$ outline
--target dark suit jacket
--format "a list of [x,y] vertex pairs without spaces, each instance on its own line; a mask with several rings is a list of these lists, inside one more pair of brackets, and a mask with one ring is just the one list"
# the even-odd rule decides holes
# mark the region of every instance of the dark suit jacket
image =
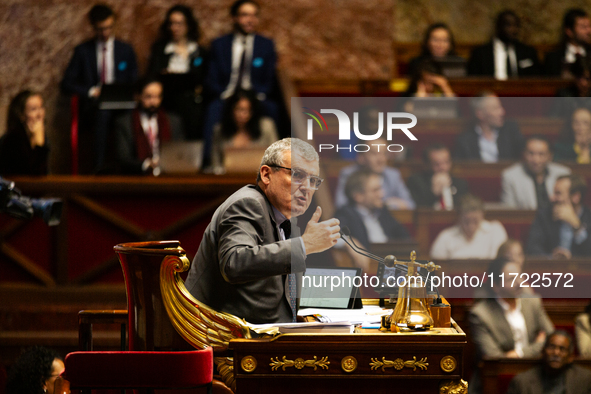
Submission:
[[[349,229],[352,237],[353,237],[366,247],[370,244],[367,230],[363,223],[363,219],[354,206],[348,204],[338,209],[335,213],[335,217],[340,220],[340,226],[342,227],[347,226]],[[398,222],[390,213],[385,206],[379,211],[378,220],[385,234],[388,236],[389,240],[400,239],[408,239],[410,236],[405,227]]]
[[[88,98],[88,92],[90,88],[99,84],[100,80],[97,67],[96,48],[96,40],[92,39],[77,46],[66,70],[61,85],[62,89],[65,93],[78,95],[82,98]],[[134,50],[129,44],[116,40],[114,41],[115,79],[115,83],[133,83],[137,79],[138,73],[136,57]]]
[[[527,255],[550,255],[554,249],[558,246],[559,242],[560,221],[553,220],[552,205],[543,209],[538,210],[536,217],[531,226],[526,249]],[[583,207],[583,211],[581,219],[583,225],[587,227],[588,237],[585,241],[578,245],[573,241],[571,248],[572,255],[582,257],[591,256],[591,211],[588,207]]]
[[[423,172],[412,175],[407,181],[407,185],[417,206],[433,208],[434,204],[440,200],[440,197],[434,195],[431,188],[433,173],[431,172]],[[457,207],[462,196],[463,196],[469,192],[469,188],[467,182],[461,178],[452,177],[452,189],[454,206]]]
[[[524,140],[517,123],[507,120],[501,128],[500,127],[497,143],[499,154],[499,160],[518,160],[521,156]],[[481,160],[480,149],[477,135],[473,124],[469,129],[460,134],[457,138],[454,153],[454,157],[458,159],[475,160]]]
[[[250,67],[250,77],[253,90],[258,93],[264,93],[267,97],[272,90],[275,78],[276,58],[276,54],[273,41],[260,35],[255,35],[254,42],[252,60]],[[211,93],[217,98],[225,91],[230,81],[232,66],[232,45],[234,34],[228,34],[213,41],[210,48],[211,56],[206,82],[206,86]]]
[[298,274],[298,290],[301,285],[301,275],[305,270],[305,255],[297,226],[292,226],[292,238],[280,241],[272,206],[260,188],[254,185],[249,185],[240,189],[227,199],[215,212],[210,223],[205,231],[185,284],[189,292],[199,300],[215,310],[230,313],[253,323],[291,322],[293,317],[286,293],[286,275],[292,272]]
[[[516,375],[510,384],[507,394],[544,394],[544,389],[543,382],[547,374],[542,366],[538,366],[520,374]],[[584,394],[591,393],[591,371],[578,365],[571,364],[564,372],[566,376],[565,382],[566,390],[566,394]]]
[[[142,165],[145,158],[139,157],[135,135],[133,117],[133,110],[126,113],[115,119],[114,130],[115,141],[116,145],[115,148],[117,156],[118,167],[121,172],[127,174],[142,174]],[[161,111],[157,116],[165,116],[169,126],[171,140],[183,140],[183,129],[181,119],[177,116],[173,114],[168,114]],[[161,137],[160,145],[163,142]]]
[[[505,317],[503,309],[493,297],[482,300],[474,305],[470,312],[469,319],[472,338],[477,348],[477,358],[490,357],[494,358],[503,357],[504,353],[515,349],[515,344],[511,328]],[[524,357],[538,357],[544,343],[536,343],[535,339],[539,331],[543,331],[548,334],[554,331],[554,326],[544,310],[540,298],[521,298],[521,309],[526,325],[529,345],[523,349]]]
[[0,140],[0,176],[15,175],[47,175],[48,169],[48,159],[49,149],[47,139],[44,146],[37,146],[33,149],[24,130],[15,130],[5,133]]
[[[199,86],[203,84],[207,67],[207,54],[203,47],[198,46],[198,50],[190,54],[189,58],[190,66],[187,80],[189,83],[182,87],[186,90],[194,90],[196,86]],[[151,49],[147,74],[153,76],[157,76],[162,74],[166,74],[166,72],[171,54],[167,54],[164,52],[165,48],[168,43],[159,41],[154,44]]]
[[[467,67],[468,75],[475,75],[494,76],[495,72],[495,68],[493,43],[492,41],[487,44],[476,48],[472,51]],[[541,68],[536,49],[522,43],[518,42],[514,44],[517,61],[517,66],[518,76],[534,76],[541,75]]]

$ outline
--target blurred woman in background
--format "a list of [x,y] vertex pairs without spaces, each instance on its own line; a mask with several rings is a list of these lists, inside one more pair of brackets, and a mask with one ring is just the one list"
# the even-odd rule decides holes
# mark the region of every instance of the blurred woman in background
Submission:
[[8,109],[6,130],[0,141],[0,176],[13,175],[46,175],[48,171],[48,159],[49,149],[46,137],[45,126],[45,110],[43,99],[40,94],[29,90],[23,90],[12,99]]
[[436,62],[440,62],[446,60],[464,60],[455,53],[455,42],[453,34],[449,27],[444,23],[436,23],[429,26],[423,39],[421,48],[422,50],[420,55],[414,58],[409,62],[408,73],[411,75],[415,73],[418,66],[423,60],[432,60]]
[[164,87],[162,107],[181,116],[185,126],[185,138],[192,140],[202,138],[203,104],[203,83],[206,71],[206,53],[204,49],[199,43],[199,25],[190,8],[183,5],[175,5],[168,10],[164,21],[160,28],[160,36],[152,46],[148,69],[148,75],[152,77],[158,76]]
[[7,394],[54,394],[54,386],[56,378],[64,371],[64,364],[62,359],[56,351],[44,347],[36,346],[24,351],[10,368],[6,386]]
[[572,161],[581,164],[587,164],[591,163],[591,111],[586,108],[579,108],[573,112],[570,125],[570,129],[563,142],[556,143],[554,147],[554,159],[558,161]]
[[229,148],[246,148],[259,147],[266,148],[278,139],[277,135],[276,126],[271,118],[261,116],[261,112],[260,105],[253,91],[237,90],[233,95],[226,100],[223,111],[222,122],[217,124],[214,128],[212,160],[213,171],[221,174],[224,170],[224,151]]

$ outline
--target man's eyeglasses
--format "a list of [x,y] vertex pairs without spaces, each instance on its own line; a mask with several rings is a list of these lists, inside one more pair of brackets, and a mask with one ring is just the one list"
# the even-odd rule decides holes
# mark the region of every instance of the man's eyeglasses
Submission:
[[289,168],[277,165],[269,165],[272,167],[280,168],[291,171],[291,178],[292,182],[296,184],[300,184],[304,183],[308,178],[310,182],[310,188],[317,190],[325,179],[320,178],[320,177],[307,174],[305,171],[299,169],[293,168]]

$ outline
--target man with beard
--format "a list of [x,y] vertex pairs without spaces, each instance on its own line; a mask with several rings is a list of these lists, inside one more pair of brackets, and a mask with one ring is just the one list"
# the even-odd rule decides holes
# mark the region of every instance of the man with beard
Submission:
[[591,21],[586,11],[578,8],[567,10],[564,16],[562,27],[562,39],[555,51],[547,53],[545,57],[544,68],[545,74],[549,76],[566,77],[571,77],[570,66],[580,58],[589,59],[591,48]]
[[319,188],[323,180],[319,177],[319,156],[311,145],[299,139],[287,138],[272,144],[264,153],[255,185],[247,185],[230,196],[216,211],[204,234],[185,283],[187,289],[195,298],[217,311],[229,313],[256,324],[295,321],[303,273],[306,268],[306,255],[324,251],[335,245],[340,235],[339,221],[333,218],[320,222],[321,208],[317,207],[302,236],[294,218],[303,214],[310,205],[314,192]]
[[162,84],[155,79],[144,79],[138,85],[137,94],[138,108],[116,119],[114,128],[118,166],[121,172],[128,174],[152,174],[156,176],[160,174],[159,160],[161,144],[171,140],[181,140],[183,133],[182,122],[176,115],[168,114],[160,108],[162,100]]
[[516,376],[511,382],[509,387],[508,394],[528,394],[557,393],[582,394],[591,392],[591,371],[577,365],[573,365],[574,353],[574,345],[572,337],[565,331],[558,330],[548,336],[542,351],[543,360],[540,365]]
[[277,124],[278,114],[278,104],[267,97],[272,91],[275,81],[275,71],[277,57],[273,41],[256,33],[259,22],[259,5],[253,0],[237,0],[231,5],[230,12],[233,23],[233,32],[218,38],[211,43],[210,62],[205,82],[205,86],[208,92],[213,95],[213,99],[208,108],[204,129],[206,146],[205,153],[208,157],[211,146],[214,125],[219,122],[222,114],[223,102],[239,89],[250,90],[254,91],[261,105],[265,115],[271,117]]
[[518,40],[520,28],[520,19],[512,10],[506,10],[497,15],[496,22],[495,35],[489,43],[483,46],[475,48],[472,53],[467,67],[469,75],[475,75],[493,76],[499,80],[503,80],[525,76],[535,76],[541,73],[539,60],[535,48],[524,44]]

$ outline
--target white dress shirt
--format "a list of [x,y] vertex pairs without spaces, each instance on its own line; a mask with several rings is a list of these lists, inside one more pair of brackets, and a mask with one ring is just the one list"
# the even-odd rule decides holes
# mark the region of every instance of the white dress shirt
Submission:
[[242,76],[241,87],[246,90],[251,89],[250,74],[250,65],[252,62],[254,43],[254,34],[244,35],[239,33],[235,33],[232,45],[232,69],[230,79],[228,86],[221,96],[222,99],[226,99],[232,95],[236,89],[238,84],[238,78],[240,70],[240,65],[243,52],[246,49],[245,60],[245,68]]
[[506,319],[512,332],[515,345],[514,349],[520,357],[524,357],[523,349],[528,346],[529,341],[528,340],[527,328],[524,316],[521,310],[521,302],[519,298],[516,299],[516,305],[515,309],[511,309],[508,303],[504,300],[500,298],[496,298],[497,301],[502,308]]
[[475,132],[478,134],[478,139],[480,154],[482,161],[486,163],[494,163],[498,162],[498,157],[499,155],[497,143],[498,134],[499,134],[498,130],[493,130],[493,138],[491,141],[483,136],[483,132],[481,127],[478,124],[475,128]]
[[507,240],[507,234],[502,224],[498,221],[483,221],[471,240],[467,240],[460,228],[458,224],[442,231],[435,240],[432,247],[430,257],[434,259],[492,259],[496,257],[499,246]]
[[378,219],[378,216],[363,206],[357,205],[355,208],[362,218],[363,224],[365,227],[367,232],[369,243],[384,243],[388,242],[388,238],[383,229]]
[[517,60],[515,49],[513,45],[507,45],[497,38],[493,38],[493,48],[495,71],[495,78],[499,80],[507,80],[509,75],[507,68],[507,56],[509,56],[509,60],[511,65],[512,71],[511,69],[512,75],[517,76],[518,71]]
[[568,63],[574,63],[576,59],[576,55],[579,54],[584,57],[585,55],[586,57],[586,51],[584,47],[582,46],[578,46],[571,44],[573,43],[568,43],[566,48],[565,55],[565,62]]
[[152,133],[153,137],[153,145],[151,146],[153,158],[159,157],[159,131],[158,129],[157,114],[149,117],[146,113],[142,112],[140,114],[140,120],[142,128],[146,137],[149,142],[152,140],[150,133]]
[[188,73],[190,69],[190,55],[197,51],[199,45],[195,42],[191,41],[187,43],[187,51],[185,56],[179,54],[176,50],[177,44],[173,42],[170,42],[165,46],[164,51],[165,54],[170,54],[167,70],[170,73],[174,73],[181,74]]
[[111,84],[115,82],[115,70],[114,47],[114,38],[110,37],[106,42],[98,41],[96,46],[97,66],[99,81],[102,74],[103,56],[103,47],[106,46],[106,65],[105,84]]

